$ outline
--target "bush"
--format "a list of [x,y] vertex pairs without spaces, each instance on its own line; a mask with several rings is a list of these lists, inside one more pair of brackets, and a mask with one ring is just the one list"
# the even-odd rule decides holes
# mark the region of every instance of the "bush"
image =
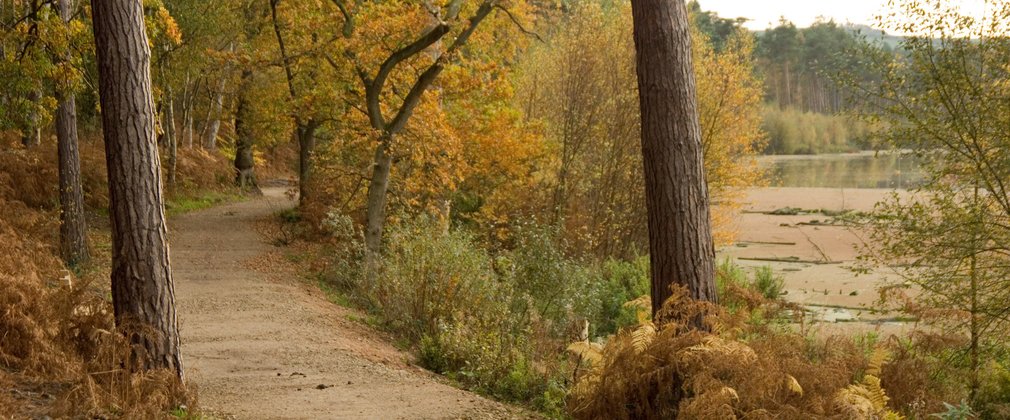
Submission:
[[514,241],[518,246],[494,256],[478,245],[474,237],[463,231],[444,232],[438,224],[423,219],[393,227],[387,234],[387,247],[375,284],[362,281],[360,242],[346,220],[331,217],[324,227],[346,245],[336,247],[338,262],[329,280],[344,288],[379,316],[385,328],[416,345],[421,365],[447,376],[474,390],[506,400],[530,403],[546,414],[559,417],[562,412],[565,379],[570,372],[564,350],[572,335],[572,326],[584,319],[596,320],[600,311],[600,278],[597,270],[564,256],[550,230],[531,226],[521,229]]
[[633,325],[637,322],[637,309],[625,305],[625,303],[650,294],[650,283],[649,260],[648,256],[641,256],[630,261],[612,260],[606,261],[602,266],[603,285],[600,295],[601,307],[596,324],[596,335],[603,336],[615,333],[622,327]]

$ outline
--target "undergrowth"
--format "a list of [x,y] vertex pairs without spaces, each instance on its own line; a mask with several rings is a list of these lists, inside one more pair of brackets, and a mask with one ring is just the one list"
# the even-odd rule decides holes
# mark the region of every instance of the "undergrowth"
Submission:
[[[476,232],[444,226],[426,219],[398,220],[387,229],[382,263],[374,282],[368,282],[361,268],[364,254],[361,230],[351,218],[332,211],[317,226],[297,210],[279,214],[284,244],[305,236],[325,244],[310,264],[320,269],[320,285],[343,304],[368,310],[369,324],[387,330],[418,355],[420,365],[451,378],[461,386],[506,401],[524,404],[551,418],[675,418],[890,419],[956,415],[971,410],[983,418],[1008,418],[1002,407],[1010,400],[1010,374],[1003,363],[992,366],[981,401],[993,401],[983,408],[957,405],[965,398],[964,371],[951,352],[962,337],[921,332],[909,337],[880,337],[876,332],[856,337],[815,335],[802,306],[783,301],[784,280],[767,266],[749,271],[727,260],[719,264],[716,278],[720,300],[719,306],[689,301],[681,291],[665,304],[663,314],[656,321],[649,319],[649,258],[602,261],[584,260],[561,251],[568,248],[553,229],[525,223],[513,226],[509,237],[489,244]],[[708,329],[693,327],[700,315]]]
[[[131,367],[132,346],[127,338],[128,333],[147,333],[143,328],[115,324],[109,294],[109,268],[111,249],[102,214],[109,204],[103,147],[100,140],[86,140],[81,142],[81,164],[93,259],[88,264],[69,270],[58,257],[58,183],[55,145],[48,142],[29,151],[9,140],[0,149],[0,223],[0,332],[0,382],[5,390],[0,395],[0,413],[17,417],[154,418],[166,416],[171,409],[181,413],[197,412],[195,392],[168,370],[141,371]],[[230,183],[230,166],[220,157],[197,150],[180,150],[178,164],[178,186],[168,194],[186,204],[193,197],[214,197],[227,191]]]

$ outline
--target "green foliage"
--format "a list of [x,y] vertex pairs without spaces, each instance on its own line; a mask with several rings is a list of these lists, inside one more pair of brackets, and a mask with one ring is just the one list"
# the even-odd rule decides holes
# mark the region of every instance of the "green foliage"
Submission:
[[971,408],[967,403],[962,401],[959,405],[953,405],[949,403],[943,403],[946,411],[938,413],[932,414],[932,417],[938,418],[944,420],[969,420],[975,418],[977,414]]
[[650,292],[649,256],[639,256],[630,261],[614,260],[609,260],[602,264],[603,283],[600,295],[601,307],[597,323],[594,324],[596,335],[607,335],[615,333],[621,328],[637,324],[637,309],[624,304],[642,296],[648,296]]
[[[1010,197],[1004,183],[1010,176],[1010,162],[1003,151],[1010,147],[1010,136],[1004,126],[1010,107],[1010,75],[1005,64],[1010,58],[1010,40],[1004,35],[1010,23],[1010,3],[999,2],[980,17],[966,16],[950,3],[905,0],[892,3],[892,12],[881,19],[880,26],[913,35],[901,42],[906,55],[899,60],[868,45],[860,51],[875,70],[873,78],[852,84],[867,95],[862,102],[879,104],[865,111],[865,119],[875,127],[874,137],[893,148],[913,151],[926,174],[922,186],[905,197],[894,196],[877,206],[874,216],[868,219],[870,237],[863,258],[875,265],[903,262],[894,271],[895,287],[889,287],[883,296],[952,338],[947,346],[932,346],[926,341],[923,353],[939,360],[936,370],[948,373],[950,382],[964,387],[963,399],[980,411],[999,410],[1000,403],[982,405],[985,383],[994,379],[996,372],[985,367],[998,362],[1005,348],[1008,277],[1008,244],[1010,240]],[[910,294],[904,285],[913,285],[915,292]]]
[[764,152],[768,154],[808,154],[850,152],[871,147],[868,137],[868,130],[866,124],[844,116],[801,111],[795,108],[782,109],[773,105],[769,105],[764,108],[763,128],[768,134],[768,143]]
[[165,204],[165,208],[168,215],[172,216],[209,208],[214,206],[239,200],[244,196],[231,191],[206,191],[196,195],[181,195],[170,197]]
[[729,258],[724,258],[717,267],[716,283],[717,287],[717,291],[721,297],[726,294],[730,286],[737,286],[743,288],[747,288],[748,284],[746,274],[742,268],[736,264]]
[[783,291],[784,285],[784,278],[775,274],[770,266],[762,266],[755,269],[753,287],[763,295],[766,299],[775,299],[779,298]]
[[[387,247],[378,277],[374,284],[362,281],[359,236],[341,216],[330,216],[325,223],[327,230],[344,244],[336,249],[336,269],[326,278],[334,286],[348,291],[354,301],[364,304],[380,318],[380,325],[415,345],[422,365],[447,376],[474,390],[506,400],[524,402],[551,416],[562,414],[565,378],[570,372],[562,343],[568,343],[574,326],[584,319],[596,326],[609,302],[602,301],[603,281],[598,269],[565,256],[551,229],[530,225],[517,230],[513,249],[499,251],[496,256],[484,249],[471,234],[458,230],[446,232],[439,223],[424,219],[404,223],[389,231]],[[639,292],[642,266],[611,263],[611,281],[621,287],[625,284]]]

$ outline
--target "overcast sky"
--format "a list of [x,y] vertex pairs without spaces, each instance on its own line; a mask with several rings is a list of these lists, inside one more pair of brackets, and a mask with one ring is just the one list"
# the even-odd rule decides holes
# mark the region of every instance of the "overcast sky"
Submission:
[[[752,20],[744,25],[751,30],[760,30],[776,25],[781,15],[801,27],[809,26],[819,16],[831,18],[840,23],[869,24],[874,23],[874,16],[884,11],[888,0],[698,0],[703,10],[715,11],[722,17],[733,18],[741,16]],[[975,14],[982,9],[983,0],[950,0],[959,5],[963,11]]]

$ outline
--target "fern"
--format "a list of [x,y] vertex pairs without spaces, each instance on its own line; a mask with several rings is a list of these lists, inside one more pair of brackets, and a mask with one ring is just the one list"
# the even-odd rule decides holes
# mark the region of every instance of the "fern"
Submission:
[[835,404],[851,414],[863,417],[871,417],[897,420],[904,418],[899,414],[888,409],[887,403],[890,399],[882,388],[879,376],[883,367],[891,358],[890,352],[882,346],[877,346],[869,358],[867,368],[860,383],[851,385],[840,391],[835,398]]
[[598,363],[602,358],[602,346],[597,343],[591,343],[587,341],[580,341],[569,344],[567,350],[584,360],[588,360],[592,363]]
[[647,322],[641,325],[631,333],[631,338],[632,346],[636,353],[642,353],[652,342],[656,335],[657,330],[653,324],[647,321]]

